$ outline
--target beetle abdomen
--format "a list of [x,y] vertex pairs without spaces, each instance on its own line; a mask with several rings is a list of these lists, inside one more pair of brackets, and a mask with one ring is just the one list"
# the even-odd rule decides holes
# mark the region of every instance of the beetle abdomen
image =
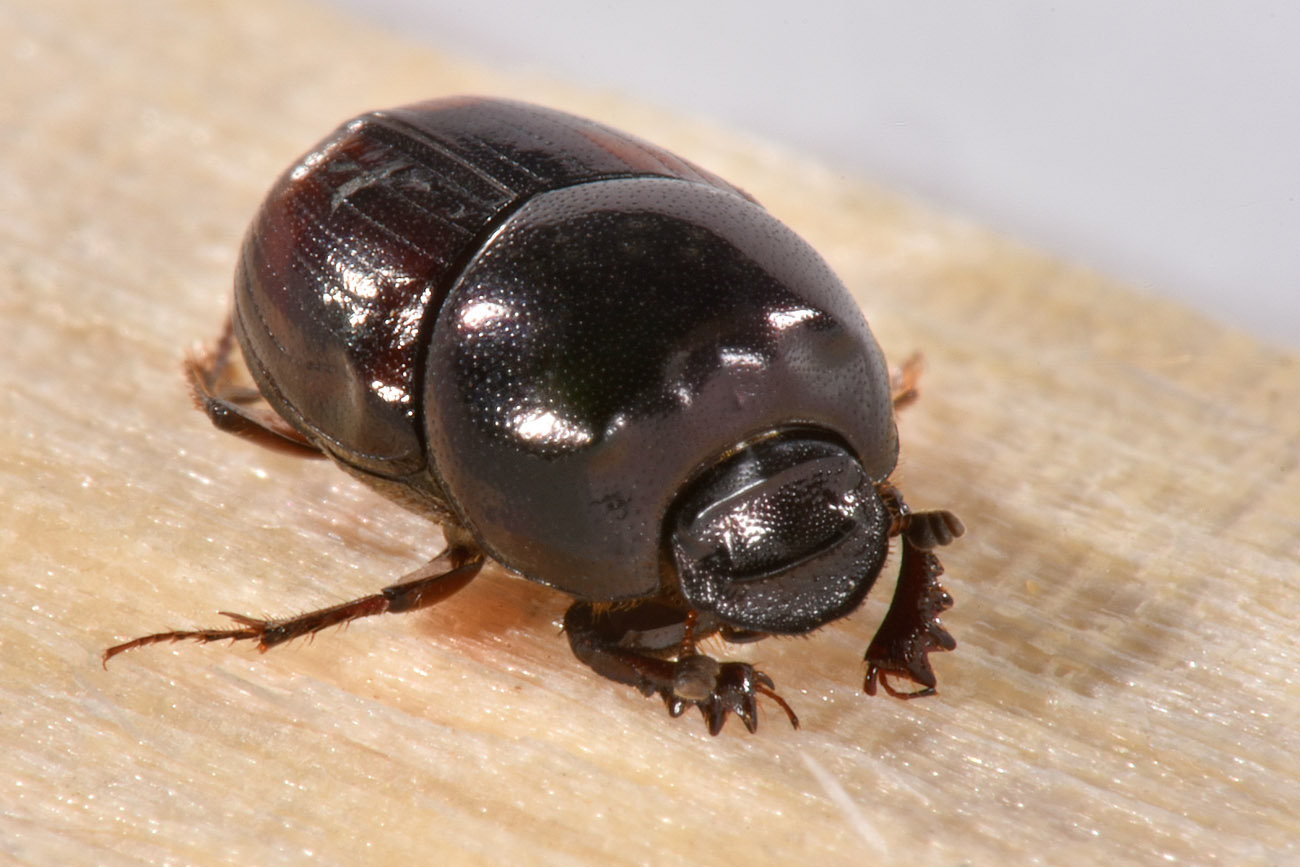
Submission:
[[249,228],[235,282],[235,328],[246,359],[263,393],[280,414],[338,461],[370,475],[410,480],[426,466],[419,414],[422,344],[448,285],[502,219],[538,192],[604,177],[660,174],[733,188],[667,152],[592,122],[531,105],[457,98],[364,115],[345,124],[280,177]]

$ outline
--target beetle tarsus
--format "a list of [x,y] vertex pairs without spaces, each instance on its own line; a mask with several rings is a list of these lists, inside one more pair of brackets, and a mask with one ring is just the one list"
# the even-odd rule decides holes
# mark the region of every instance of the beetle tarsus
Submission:
[[168,631],[145,636],[108,648],[101,659],[105,667],[109,659],[123,652],[152,644],[191,640],[201,643],[223,640],[255,640],[259,651],[264,652],[274,646],[361,618],[387,612],[396,613],[414,610],[440,602],[468,584],[482,567],[485,557],[476,547],[453,546],[438,557],[378,593],[290,618],[275,620],[259,619],[225,611],[219,612],[239,624],[239,628]]
[[718,735],[722,730],[729,714],[735,713],[750,733],[756,732],[758,725],[757,699],[761,694],[775,701],[788,717],[793,728],[799,728],[799,721],[791,706],[776,692],[774,683],[770,677],[747,663],[733,662],[720,663],[710,658],[696,654],[676,664],[679,669],[683,663],[694,664],[701,660],[709,660],[717,674],[703,693],[685,697],[676,688],[679,678],[675,677],[672,685],[660,685],[651,689],[662,696],[671,716],[678,717],[691,705],[699,709],[711,735]]
[[[761,694],[776,702],[796,729],[800,724],[792,708],[776,691],[772,678],[745,662],[721,662],[693,651],[695,640],[715,632],[717,627],[700,630],[690,612],[676,610],[656,601],[628,609],[598,612],[587,602],[572,605],[565,617],[565,628],[575,655],[598,673],[610,679],[634,686],[646,695],[659,694],[672,717],[680,717],[690,706],[698,707],[711,735],[720,734],[730,713],[737,715],[751,734],[758,729],[758,698]],[[679,625],[682,632],[672,635],[679,652],[676,662],[648,654],[662,653],[670,647],[651,638],[671,631]]]
[[799,728],[798,719],[790,706],[775,691],[775,685],[769,676],[747,664],[731,662],[721,666],[714,691],[707,703],[700,704],[701,710],[709,724],[710,733],[716,735],[721,731],[727,712],[734,712],[741,720],[752,734],[757,728],[757,696],[762,694],[773,698],[787,715],[793,728]]
[[[956,645],[955,639],[941,626],[938,616],[952,606],[953,599],[937,580],[944,570],[937,557],[929,550],[918,547],[904,534],[902,560],[895,593],[888,612],[865,654],[868,667],[864,682],[864,691],[875,696],[877,682],[893,697],[906,699],[936,694],[937,680],[927,656],[931,652],[953,650]],[[915,692],[902,692],[891,686],[886,676],[904,677],[923,687]]]
[[923,550],[930,550],[936,547],[946,546],[965,533],[965,526],[956,515],[946,510],[937,510],[911,514],[903,532],[907,540],[914,546]]
[[[250,626],[235,629],[205,629],[182,631],[169,631],[143,636],[109,648],[102,655],[101,663],[106,668],[108,660],[123,652],[158,643],[173,643],[179,641],[192,640],[202,644],[228,639],[234,641],[260,638],[261,631]],[[242,622],[248,619],[236,617],[225,612],[220,613]]]

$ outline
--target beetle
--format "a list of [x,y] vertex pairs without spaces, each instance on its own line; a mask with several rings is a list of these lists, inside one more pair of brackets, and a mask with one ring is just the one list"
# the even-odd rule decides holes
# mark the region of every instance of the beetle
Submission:
[[[574,597],[562,623],[575,656],[602,676],[663,698],[672,717],[696,706],[715,736],[732,713],[755,732],[759,695],[776,702],[796,728],[799,720],[770,677],[747,663],[715,660],[697,648],[710,635],[732,642],[808,633],[859,608],[899,538],[902,557],[893,602],[866,654],[865,690],[907,698],[936,691],[928,653],[956,646],[937,616],[951,605],[933,549],[964,532],[950,511],[912,512],[889,479],[900,452],[893,410],[915,393],[915,364],[893,377],[855,301],[817,252],[742,190],[659,147],[582,118],[520,102],[455,97],[373,112],[346,122],[280,175],[250,225],[236,270],[232,312],[215,347],[186,359],[194,401],[218,428],[302,456],[325,457],[379,492],[441,524],[447,547],[435,560],[372,596],[283,620],[261,620],[223,612],[233,627],[154,633],[107,649],[103,659],[146,644],[182,640],[253,640],[261,650],[357,618],[430,606],[465,586],[490,558],[511,572]],[[257,390],[238,386],[232,373],[236,344]],[[910,678],[920,689],[901,693],[887,676]]]

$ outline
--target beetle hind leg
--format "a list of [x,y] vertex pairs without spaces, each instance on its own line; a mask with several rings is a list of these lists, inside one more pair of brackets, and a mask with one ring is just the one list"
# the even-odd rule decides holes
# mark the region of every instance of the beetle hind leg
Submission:
[[103,663],[120,653],[152,644],[191,640],[201,643],[223,640],[253,640],[263,652],[276,645],[364,617],[385,613],[398,613],[426,607],[441,601],[464,587],[478,574],[486,558],[475,545],[453,544],[438,557],[378,593],[290,618],[267,620],[226,612],[219,612],[237,623],[235,627],[161,632],[145,636],[108,648],[103,655]]
[[224,328],[215,346],[198,348],[185,357],[184,369],[194,402],[219,430],[246,438],[273,450],[309,458],[323,458],[325,453],[268,406],[256,406],[263,398],[256,389],[237,385],[231,379],[231,361],[235,346],[232,318],[227,316]]
[[644,695],[660,694],[672,716],[678,717],[690,706],[698,707],[712,735],[720,734],[729,713],[738,716],[750,732],[757,731],[757,702],[760,694],[776,702],[797,729],[798,717],[776,691],[772,678],[743,662],[720,662],[695,650],[695,641],[717,631],[717,627],[698,631],[696,613],[657,601],[648,601],[624,608],[598,609],[588,602],[575,602],[565,615],[564,626],[575,656],[602,676],[638,688]]

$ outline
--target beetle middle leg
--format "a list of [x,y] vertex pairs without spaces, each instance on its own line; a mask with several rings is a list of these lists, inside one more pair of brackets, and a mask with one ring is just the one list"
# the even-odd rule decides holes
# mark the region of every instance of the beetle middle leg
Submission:
[[898,410],[915,402],[919,396],[919,383],[923,365],[923,358],[920,353],[914,353],[905,360],[900,368],[891,372],[890,378],[891,400],[894,409]]
[[464,587],[477,575],[486,560],[483,552],[473,544],[453,540],[441,555],[378,593],[293,617],[275,620],[258,619],[223,611],[219,612],[237,623],[236,627],[169,631],[143,636],[109,648],[103,654],[103,663],[122,652],[151,644],[193,640],[203,643],[228,639],[232,641],[254,640],[262,653],[276,645],[360,618],[385,613],[397,613],[419,609],[442,601]]
[[[672,717],[680,716],[691,704],[699,708],[712,735],[720,733],[730,712],[737,714],[750,732],[757,730],[757,698],[761,694],[778,703],[796,729],[799,721],[790,706],[776,692],[772,679],[746,663],[718,661],[696,651],[696,641],[721,630],[717,625],[701,628],[696,612],[655,600],[629,606],[599,609],[587,602],[575,602],[565,614],[564,627],[575,655],[600,675],[636,687],[646,695],[657,694],[663,698]],[[757,636],[747,633],[735,633],[735,641],[753,640]],[[734,637],[722,628],[723,638]]]
[[199,349],[186,357],[184,369],[195,403],[219,430],[244,437],[270,449],[308,458],[324,458],[324,453],[268,406],[254,406],[263,399],[256,389],[237,386],[231,381],[230,364],[235,345],[232,319],[228,315],[224,327],[215,347]]

